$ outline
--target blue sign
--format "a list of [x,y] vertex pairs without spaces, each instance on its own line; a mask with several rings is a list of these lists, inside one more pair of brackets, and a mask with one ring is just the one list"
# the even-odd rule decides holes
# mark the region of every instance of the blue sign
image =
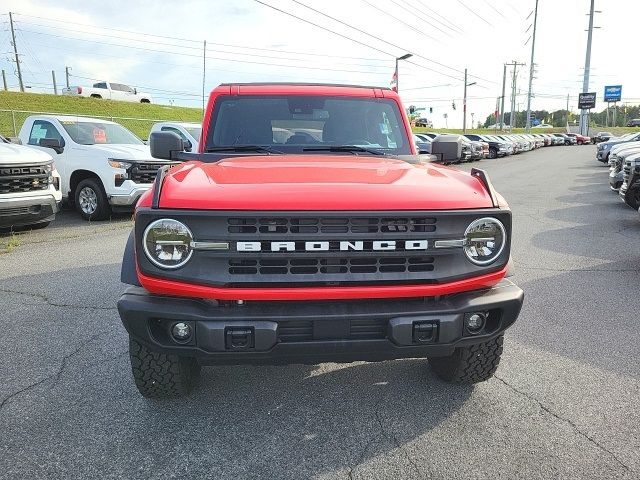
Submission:
[[604,102],[616,102],[621,100],[621,93],[622,85],[612,85],[610,86],[605,86],[604,95]]

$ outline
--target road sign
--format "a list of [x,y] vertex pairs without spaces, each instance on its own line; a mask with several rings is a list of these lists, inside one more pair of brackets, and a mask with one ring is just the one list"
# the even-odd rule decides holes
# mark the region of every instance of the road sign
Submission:
[[604,95],[604,102],[614,102],[621,101],[621,93],[622,85],[612,85],[610,86],[605,86]]
[[596,96],[596,92],[590,92],[586,93],[579,93],[578,108],[581,109],[591,109],[595,108]]

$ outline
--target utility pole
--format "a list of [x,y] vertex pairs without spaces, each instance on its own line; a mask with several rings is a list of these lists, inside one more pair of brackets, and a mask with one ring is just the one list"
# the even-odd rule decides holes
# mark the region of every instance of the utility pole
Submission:
[[513,61],[510,65],[513,65],[512,80],[511,108],[510,119],[510,132],[515,127],[516,123],[515,115],[516,103],[516,95],[517,73],[517,66],[523,66],[526,64]]
[[66,85],[67,88],[70,88],[70,83],[69,78],[70,80],[70,75],[69,71],[71,70],[71,67],[65,66]]
[[412,57],[414,55],[412,54],[408,53],[399,57],[396,57],[395,62],[395,87],[396,93],[399,93],[399,61],[402,60],[406,60]]
[[[501,131],[503,130],[504,120],[504,112],[505,94],[506,80],[507,64],[504,64],[503,73],[502,94],[501,98],[500,111],[501,112],[500,117],[500,127],[499,127]],[[497,118],[496,119],[496,123],[498,123]]]
[[19,83],[20,91],[24,93],[24,86],[21,71],[19,56],[17,49],[16,42],[12,12],[9,12],[10,27],[12,38],[12,42],[15,59],[16,66]]
[[206,69],[206,40],[205,38],[203,45],[203,66],[202,87],[202,107],[203,113],[204,115],[205,105],[205,91]]
[[566,126],[568,132],[569,130],[569,94],[567,94],[566,113]]
[[463,107],[463,134],[466,134],[466,126],[467,104],[467,68],[465,68],[464,73],[464,86]]
[[[593,32],[594,8],[595,0],[591,0],[590,4],[589,23],[587,45],[586,53],[584,70],[583,87],[582,92],[587,93],[589,89],[590,63],[591,57],[592,36]],[[584,135],[584,134],[588,133],[588,116],[585,110],[581,110],[580,123],[580,133]]]
[[6,78],[6,74],[4,68],[2,71],[2,77],[4,90],[7,91],[8,89]]
[[54,90],[54,94],[57,95],[58,95],[58,91],[57,86],[55,72],[56,71],[52,70],[52,78]]
[[529,84],[527,102],[526,132],[530,132],[531,124],[531,117],[530,119],[531,111],[532,85],[534,74],[534,57],[536,37],[537,21],[538,4],[538,0],[536,0],[534,18],[532,39],[531,56],[530,67]]

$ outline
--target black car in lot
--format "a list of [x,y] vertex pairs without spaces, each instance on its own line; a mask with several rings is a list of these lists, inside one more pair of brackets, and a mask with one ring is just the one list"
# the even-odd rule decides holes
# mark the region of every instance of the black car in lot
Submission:
[[632,119],[627,123],[627,127],[640,127],[640,119]]
[[593,144],[595,144],[607,141],[611,139],[614,135],[610,132],[598,132],[596,135],[591,137],[591,140]]
[[489,158],[493,159],[501,156],[505,156],[509,153],[509,148],[507,144],[502,142],[497,141],[497,139],[493,139],[484,135],[470,134],[466,134],[465,137],[470,140],[474,141],[478,141],[485,142],[489,144]]

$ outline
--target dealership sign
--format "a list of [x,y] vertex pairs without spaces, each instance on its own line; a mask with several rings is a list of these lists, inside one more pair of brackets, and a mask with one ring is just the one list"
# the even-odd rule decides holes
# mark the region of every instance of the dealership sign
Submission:
[[590,92],[586,93],[579,93],[578,108],[581,109],[591,109],[595,108],[596,92]]
[[605,86],[604,95],[604,102],[616,102],[621,100],[621,93],[622,85],[612,85],[610,86]]

